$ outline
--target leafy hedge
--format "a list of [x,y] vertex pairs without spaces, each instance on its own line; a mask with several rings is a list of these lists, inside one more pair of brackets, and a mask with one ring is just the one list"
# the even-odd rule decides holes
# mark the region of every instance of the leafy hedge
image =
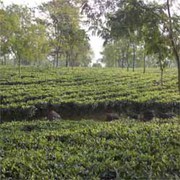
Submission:
[[92,68],[78,68],[70,69],[66,68],[54,69],[41,69],[29,67],[22,67],[22,74],[19,78],[17,69],[13,67],[7,67],[1,66],[0,69],[2,73],[0,84],[1,91],[0,92],[1,101],[0,108],[4,119],[14,119],[12,120],[20,119],[24,114],[28,118],[34,117],[35,109],[37,106],[45,104],[50,101],[53,104],[61,105],[67,107],[66,105],[72,104],[73,106],[80,107],[88,106],[94,108],[101,106],[101,104],[113,106],[120,105],[125,102],[129,102],[129,104],[136,103],[140,103],[144,105],[149,104],[161,104],[166,106],[171,111],[177,110],[180,104],[180,98],[177,87],[177,70],[173,69],[168,69],[165,73],[163,86],[159,86],[159,69],[149,69],[145,75],[140,69],[135,72],[130,72],[117,68],[102,69]]
[[17,122],[5,123],[0,125],[0,179],[76,179],[164,179],[180,179],[180,131],[179,120],[177,119],[169,123],[163,122],[156,122],[146,123],[122,120],[123,121],[115,121],[111,123],[88,121],[62,121],[46,122],[48,121]]

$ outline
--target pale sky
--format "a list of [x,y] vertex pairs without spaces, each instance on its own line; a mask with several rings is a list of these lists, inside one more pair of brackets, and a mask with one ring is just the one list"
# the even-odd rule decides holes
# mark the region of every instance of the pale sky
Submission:
[[9,5],[13,3],[18,4],[23,4],[31,6],[35,6],[39,5],[44,2],[48,2],[50,0],[2,0],[5,5]]
[[[103,48],[103,40],[100,38],[96,36],[90,36],[90,44],[92,49],[94,53],[94,56],[92,61],[95,62],[97,62],[95,61],[101,57],[100,51],[101,52]],[[41,4],[42,3],[50,1],[51,0],[2,0],[4,4],[5,5],[9,5],[13,3],[18,4],[22,4],[30,6],[30,7],[34,7]]]

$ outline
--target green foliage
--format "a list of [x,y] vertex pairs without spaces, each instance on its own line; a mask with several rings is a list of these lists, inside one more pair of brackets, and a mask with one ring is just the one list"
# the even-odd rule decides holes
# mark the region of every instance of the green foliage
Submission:
[[[103,50],[102,54],[103,56],[101,61],[106,64],[106,67],[120,67],[125,68],[134,67],[142,67],[142,63],[143,55],[144,48],[142,48],[144,44],[142,43],[136,43],[135,60],[134,57],[134,46],[135,44],[130,42],[130,40],[126,38],[119,38],[121,39],[116,39],[116,40],[110,43],[106,44],[104,49]],[[137,61],[136,62],[133,66],[133,60]]]
[[118,121],[111,123],[88,121],[72,122],[74,121],[59,121],[49,122],[45,121],[31,122],[16,122],[1,124],[0,129],[0,179],[6,179],[10,178],[15,179],[57,179],[102,179],[111,176],[114,178],[131,179],[176,179],[180,178],[180,147],[179,140],[180,136],[178,119],[173,123],[165,123],[159,124],[154,122],[150,123],[139,123],[132,121]]
[[[172,59],[172,53],[176,61],[178,72],[178,87],[180,93],[180,60],[178,51],[179,49],[179,31],[177,27],[179,26],[179,17],[177,20],[178,14],[178,4],[168,0],[164,2],[157,1],[149,2],[151,1],[133,0],[117,0],[115,1],[103,0],[101,1],[95,1],[91,6],[91,3],[85,3],[84,8],[86,13],[92,24],[90,29],[94,29],[104,40],[105,44],[109,42],[113,44],[120,38],[126,43],[125,38],[129,40],[133,50],[133,72],[136,62],[136,51],[143,43],[144,55],[144,73],[146,65],[145,60],[145,55],[149,54],[153,55],[158,53],[158,64],[160,65],[161,73],[161,80],[162,78],[164,69],[166,65],[166,58]],[[114,55],[115,50],[116,52],[116,47],[112,47],[110,43],[110,45],[103,53],[105,56],[104,60],[108,61],[108,65],[114,64],[114,60],[115,61],[119,60],[120,56]],[[173,8],[177,9],[177,11],[171,12],[170,4],[175,6]],[[126,58],[127,62],[127,69],[129,69],[129,60],[130,59]],[[113,53],[111,55],[107,50],[111,51],[111,48]],[[106,60],[107,55],[111,58]]]
[[7,59],[9,64],[13,62],[9,60],[13,58],[15,64],[19,66],[19,75],[21,72],[20,65],[38,65],[43,64],[42,60],[49,60],[48,63],[53,62],[53,66],[79,66],[81,63],[81,66],[86,66],[90,63],[91,57],[90,45],[88,41],[89,40],[86,32],[80,26],[80,21],[79,6],[80,0],[69,1],[65,0],[61,0],[59,1],[52,1],[43,4],[39,7],[35,9],[20,5],[13,4],[8,6],[4,6],[0,7],[0,44],[1,48],[0,53],[0,59],[3,64],[7,64]]
[[176,69],[167,69],[164,78],[164,85],[162,86],[158,85],[159,80],[158,76],[158,69],[150,69],[148,74],[142,74],[140,69],[135,73],[116,68],[111,68],[107,69],[101,68],[80,68],[68,69],[64,68],[56,69],[43,69],[27,67],[22,67],[22,77],[19,78],[15,68],[9,67],[0,67],[2,75],[0,83],[1,91],[0,93],[1,97],[1,101],[0,108],[5,109],[11,109],[15,108],[24,109],[34,108],[34,105],[46,103],[50,101],[55,104],[61,104],[74,103],[78,105],[90,105],[95,106],[101,103],[105,104],[123,102],[121,101],[129,102],[148,103],[150,102],[167,104],[172,103],[176,104],[180,102],[180,98],[176,86]]
[[80,63],[83,66],[87,66],[90,62],[89,63],[90,46],[88,40],[87,34],[86,34],[85,30],[81,29],[80,24],[80,17],[78,4],[80,3],[76,0],[71,1],[69,0],[58,0],[54,1],[51,1],[42,5],[41,8],[46,14],[48,18],[46,21],[47,27],[49,34],[50,43],[51,49],[51,55],[52,55],[54,59],[53,61],[55,66],[58,68],[59,64],[65,66],[79,66]]
[[0,38],[2,42],[1,48],[1,52],[0,56],[2,57],[7,55],[11,55],[11,57],[14,57],[14,64],[17,64],[19,67],[19,73],[20,71],[20,66],[21,64],[28,65],[32,63],[33,62],[44,60],[48,53],[47,39],[46,34],[46,30],[44,25],[39,23],[35,17],[33,15],[33,10],[25,6],[20,6],[14,4],[0,10],[3,12],[2,23],[0,31]]

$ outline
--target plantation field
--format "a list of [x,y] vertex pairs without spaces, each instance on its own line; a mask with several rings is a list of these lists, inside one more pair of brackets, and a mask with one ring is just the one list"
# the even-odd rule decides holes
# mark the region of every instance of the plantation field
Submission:
[[178,180],[180,177],[180,145],[179,141],[180,137],[180,130],[179,119],[158,121],[152,121],[147,123],[121,119],[121,121],[105,122],[98,122],[90,120],[78,121],[55,121],[51,122],[47,121],[13,122],[0,124],[0,179],[68,179],[107,179],[155,179],[161,180],[170,179],[174,179]]
[[[180,179],[180,121],[179,117],[180,97],[177,90],[177,74],[175,69],[168,69],[165,73],[163,87],[159,83],[159,69],[148,69],[144,75],[140,69],[135,72],[129,72],[121,69],[73,68],[45,69],[25,67],[22,68],[21,77],[19,77],[17,69],[12,67],[0,67],[1,75],[0,84],[1,102],[0,106],[1,110],[0,137],[0,179],[63,179],[93,179],[107,180],[124,179],[150,179],[148,180]],[[154,110],[161,112],[173,112],[176,116],[171,119],[163,119],[155,118],[149,122],[142,122],[138,120],[131,119],[131,115],[147,109]],[[61,114],[64,120],[49,121],[45,120],[48,101],[52,104],[56,111]],[[121,116],[117,121],[108,122],[102,121],[95,121],[98,115],[105,114],[107,109],[112,110]],[[78,121],[72,120],[75,115]],[[96,118],[87,120],[91,116]],[[127,115],[122,117],[121,114]]]
[[116,68],[103,69],[91,68],[73,68],[45,69],[26,67],[22,67],[21,72],[21,78],[18,74],[18,68],[0,66],[1,75],[0,84],[0,90],[1,102],[0,106],[3,119],[8,120],[15,120],[32,118],[36,117],[40,118],[43,117],[42,109],[46,109],[45,103],[46,105],[48,101],[57,106],[57,111],[62,113],[63,116],[69,118],[75,113],[79,115],[83,112],[88,114],[93,111],[101,111],[105,109],[109,106],[119,113],[128,113],[146,108],[152,108],[159,109],[159,111],[165,111],[169,110],[178,114],[180,103],[180,97],[177,88],[177,73],[176,69],[169,69],[165,71],[164,78],[164,85],[161,87],[159,83],[160,75],[159,69],[147,69],[147,73],[143,74],[142,69],[138,69],[134,72],[124,70]]

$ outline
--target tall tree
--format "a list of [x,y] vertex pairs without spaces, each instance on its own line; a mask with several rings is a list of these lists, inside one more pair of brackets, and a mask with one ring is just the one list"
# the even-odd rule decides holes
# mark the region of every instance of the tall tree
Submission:
[[85,33],[80,29],[80,25],[79,6],[76,4],[80,1],[78,0],[54,0],[42,5],[41,8],[50,18],[47,22],[52,49],[52,54],[53,52],[55,56],[56,66],[60,65],[59,64],[59,57],[65,56],[66,60],[66,65],[73,65],[77,55],[75,52],[79,45],[84,43],[85,37],[83,33]]
[[0,14],[3,12],[4,16],[0,23],[2,22],[0,30],[1,33],[0,36],[2,44],[1,49],[2,55],[10,54],[15,56],[15,64],[17,64],[19,68],[19,76],[21,73],[21,64],[25,64],[25,65],[29,64],[33,61],[37,61],[38,60],[43,59],[46,57],[48,50],[45,26],[38,21],[33,15],[32,9],[31,9],[26,6],[21,6],[13,4],[3,9]]
[[[92,28],[97,29],[102,32],[107,32],[107,36],[103,37],[108,37],[116,39],[120,37],[124,36],[132,38],[135,32],[138,32],[138,37],[143,41],[142,37],[143,37],[150,33],[151,29],[158,27],[157,31],[162,31],[161,36],[165,36],[169,33],[169,39],[171,42],[171,48],[175,57],[178,69],[178,87],[180,93],[180,65],[179,48],[178,50],[179,44],[177,40],[175,39],[179,39],[179,35],[174,31],[175,27],[174,25],[175,23],[174,19],[175,15],[171,13],[170,4],[171,0],[165,0],[165,4],[155,3],[155,1],[151,3],[139,0],[118,0],[114,1],[104,0],[96,0],[92,6],[90,2],[84,4],[84,10],[92,23]],[[102,22],[105,22],[106,26],[105,28],[102,28]],[[154,35],[154,37],[150,40],[157,42]],[[144,29],[150,32],[144,34]],[[102,21],[103,17],[108,17],[104,21]],[[148,44],[150,43],[144,40],[144,43]],[[179,24],[179,20],[176,20],[176,26],[178,22]],[[164,8],[168,12],[169,13],[165,13]],[[148,37],[144,38],[148,40]],[[96,6],[97,8],[92,8]],[[109,29],[107,31],[107,26]],[[166,26],[167,30],[164,27]],[[147,47],[148,45],[144,46]],[[107,8],[107,10],[104,9]],[[162,52],[165,53],[165,51]],[[165,39],[167,38],[162,38]]]
[[167,0],[166,2],[167,6],[168,18],[168,28],[169,36],[171,43],[173,51],[173,53],[177,63],[178,73],[178,83],[179,95],[180,93],[180,55],[178,51],[178,44],[179,42],[174,39],[178,38],[176,37],[174,32],[173,29],[174,29],[173,25],[171,12],[170,7],[170,2],[172,5],[172,0]]
[[102,53],[103,56],[102,61],[102,62],[106,64],[107,67],[123,67],[121,68],[127,67],[128,71],[129,69],[130,62],[128,60],[130,56],[131,52],[130,46],[130,42],[129,39],[121,38],[108,43],[109,44],[106,44],[104,49]]
[[0,58],[2,58],[2,64],[6,64],[6,54],[10,53],[9,52],[9,48],[7,36],[7,29],[5,29],[3,28],[5,23],[6,23],[6,16],[7,18],[6,12],[3,8],[3,5],[1,5],[0,10],[0,28],[1,26],[0,31]]

